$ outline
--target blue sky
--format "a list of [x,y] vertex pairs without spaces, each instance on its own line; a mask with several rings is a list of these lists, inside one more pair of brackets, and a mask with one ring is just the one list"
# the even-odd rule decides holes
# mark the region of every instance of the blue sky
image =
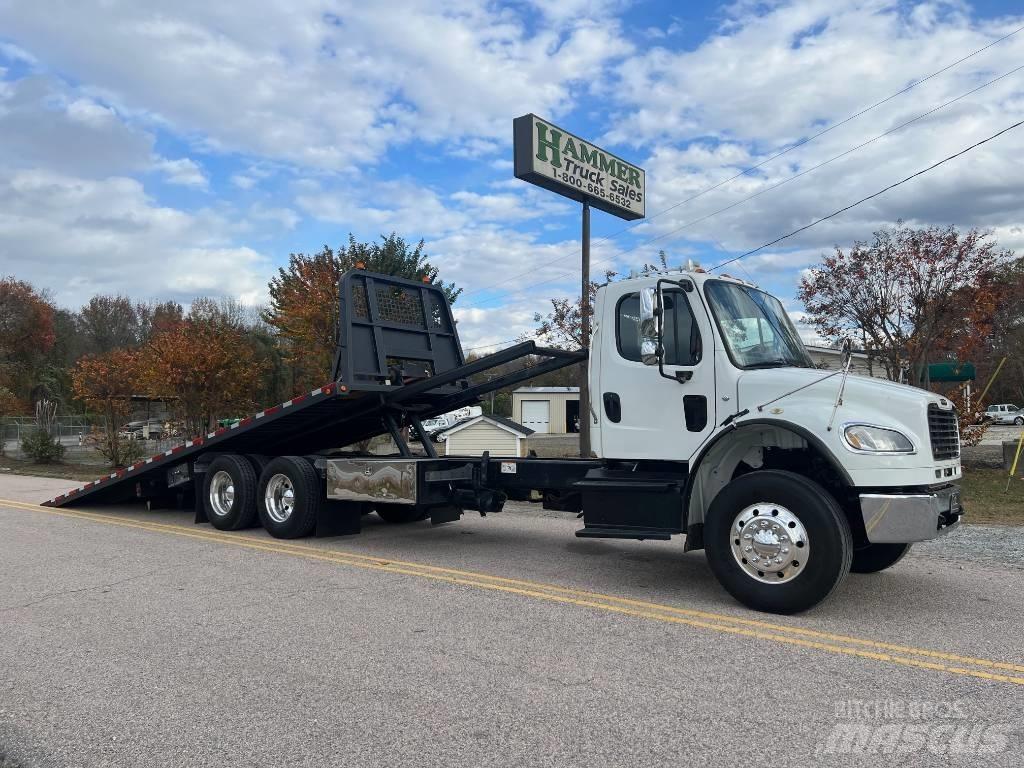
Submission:
[[[653,2],[618,0],[506,3],[401,1],[376,3],[303,0],[282,4],[253,0],[244,7],[183,0],[173,6],[150,2],[0,2],[0,272],[31,280],[65,306],[77,306],[98,292],[187,302],[197,295],[232,295],[257,304],[265,299],[266,281],[289,254],[396,231],[411,241],[423,238],[434,263],[466,290],[456,307],[465,346],[496,345],[533,328],[532,315],[577,288],[579,261],[579,206],[512,178],[511,119],[532,110],[646,168],[649,218],[632,225],[600,212],[594,214],[594,266],[627,272],[665,249],[672,265],[691,258],[710,266],[848,204],[1024,117],[1024,71],[987,83],[1024,63],[1024,30],[869,112],[733,181],[729,178],[1023,26],[1020,6],[998,2]],[[911,184],[729,268],[775,291],[797,315],[794,297],[801,270],[836,245],[845,246],[894,221],[986,227],[1007,247],[1024,247],[1024,128]],[[951,104],[844,157],[830,159],[955,98]]]

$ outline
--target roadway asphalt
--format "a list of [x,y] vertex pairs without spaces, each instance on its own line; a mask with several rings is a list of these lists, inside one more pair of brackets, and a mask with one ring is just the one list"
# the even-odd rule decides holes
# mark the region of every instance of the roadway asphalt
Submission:
[[745,611],[716,584],[700,553],[682,554],[682,542],[620,542],[575,539],[576,518],[529,508],[444,525],[388,526],[368,516],[361,536],[282,543],[256,529],[227,535],[192,523],[188,514],[128,507],[49,510],[29,505],[64,489],[66,481],[0,476],[0,681],[0,748],[24,766],[416,766],[843,765],[1019,765],[1024,732],[1020,709],[1024,686],[1024,571],[1015,564],[941,557],[942,543],[922,548],[885,574],[850,577],[830,601],[801,616],[779,617]]

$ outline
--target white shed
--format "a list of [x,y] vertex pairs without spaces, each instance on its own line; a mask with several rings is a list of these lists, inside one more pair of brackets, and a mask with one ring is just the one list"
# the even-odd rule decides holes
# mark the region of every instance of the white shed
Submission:
[[526,455],[525,438],[534,433],[532,430],[508,419],[495,416],[482,415],[464,420],[441,432],[440,436],[445,444],[445,455],[481,456],[485,451],[494,456],[522,457]]

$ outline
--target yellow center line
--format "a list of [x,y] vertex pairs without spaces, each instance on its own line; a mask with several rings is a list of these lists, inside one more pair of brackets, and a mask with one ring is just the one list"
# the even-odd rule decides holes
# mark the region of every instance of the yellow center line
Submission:
[[[1014,672],[1024,672],[1024,665],[975,658],[754,620],[607,595],[548,584],[507,578],[494,575],[296,544],[244,535],[223,533],[208,529],[189,529],[179,525],[133,520],[98,513],[52,509],[15,501],[0,500],[0,504],[24,510],[174,535],[277,554],[285,554],[352,567],[420,577],[448,583],[529,597],[751,638],[953,674],[1020,685],[1024,685],[1024,676],[1007,675],[907,657],[918,656]],[[845,647],[836,642],[873,648],[879,650]]]

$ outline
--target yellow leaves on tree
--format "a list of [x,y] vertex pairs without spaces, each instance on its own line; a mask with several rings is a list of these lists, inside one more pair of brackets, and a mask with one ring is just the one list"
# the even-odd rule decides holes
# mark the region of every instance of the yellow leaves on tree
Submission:
[[423,240],[414,246],[394,233],[381,238],[380,242],[358,243],[351,234],[347,245],[334,250],[326,246],[316,254],[291,254],[288,266],[280,269],[269,285],[270,303],[262,319],[275,330],[286,357],[292,364],[296,393],[322,384],[330,374],[337,340],[339,307],[339,279],[346,271],[358,267],[371,271],[429,283],[441,289],[452,304],[462,290],[439,279],[438,269],[431,264],[423,250]]
[[202,434],[215,426],[216,419],[240,415],[253,409],[255,404],[253,394],[266,363],[258,359],[244,332],[219,313],[205,306],[194,306],[190,317],[154,335],[141,352],[141,380],[148,394],[167,399],[183,421],[188,435]]
[[331,249],[325,247],[321,252],[312,255],[292,254],[287,269],[281,269],[279,275],[270,283],[271,305],[264,318],[277,332],[286,356],[298,368],[295,372],[296,385],[304,389],[321,384],[329,377],[336,343],[339,309],[339,276],[351,266],[337,257]]

